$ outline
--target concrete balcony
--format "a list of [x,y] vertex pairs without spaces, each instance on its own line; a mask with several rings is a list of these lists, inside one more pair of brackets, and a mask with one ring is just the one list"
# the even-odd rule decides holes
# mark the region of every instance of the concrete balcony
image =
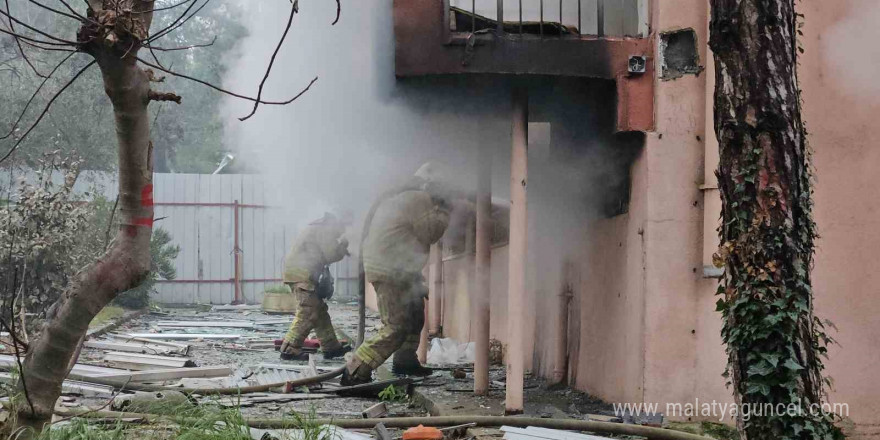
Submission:
[[647,22],[647,3],[643,0],[480,0],[394,0],[395,70],[399,78],[430,75],[490,74],[513,75],[542,75],[580,77],[615,81],[618,89],[617,131],[647,131],[653,128],[653,98],[654,72],[653,45]]

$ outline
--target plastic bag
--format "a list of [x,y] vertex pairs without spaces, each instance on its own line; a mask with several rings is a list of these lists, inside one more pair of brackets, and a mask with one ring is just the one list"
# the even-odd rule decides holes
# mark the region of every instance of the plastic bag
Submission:
[[460,343],[450,338],[436,338],[431,341],[431,346],[427,356],[427,363],[432,364],[456,364],[473,362],[475,354],[474,342]]

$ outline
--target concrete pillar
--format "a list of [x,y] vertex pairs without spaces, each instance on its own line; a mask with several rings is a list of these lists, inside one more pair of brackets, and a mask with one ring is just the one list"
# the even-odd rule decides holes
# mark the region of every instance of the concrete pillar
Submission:
[[491,208],[491,153],[487,145],[482,145],[479,154],[478,181],[476,213],[476,247],[475,288],[471,298],[471,309],[473,314],[475,351],[474,378],[474,395],[487,395],[489,384],[490,298],[491,289],[490,274],[492,231]]
[[555,340],[554,359],[553,383],[558,384],[565,383],[567,377],[568,365],[568,328],[569,306],[573,296],[574,276],[574,262],[567,258],[563,263],[563,271],[561,281],[561,290],[558,296],[558,308],[556,326],[554,337]]
[[512,144],[510,186],[511,201],[510,212],[508,309],[508,346],[505,405],[507,414],[519,414],[523,412],[524,350],[524,324],[526,317],[526,280],[528,216],[527,211],[527,163],[528,141],[528,94],[526,88],[515,88],[513,95],[512,128]]
[[430,253],[429,286],[429,308],[428,320],[430,324],[428,327],[431,335],[442,336],[442,317],[441,312],[442,288],[442,257],[443,241],[439,240],[436,244],[432,245]]
[[423,328],[420,335],[420,341],[419,346],[417,350],[417,355],[418,359],[421,364],[425,364],[427,359],[427,353],[429,345],[428,338],[428,329],[429,325],[428,320],[429,313],[430,301],[426,300],[424,302],[425,305],[424,310],[424,321]]

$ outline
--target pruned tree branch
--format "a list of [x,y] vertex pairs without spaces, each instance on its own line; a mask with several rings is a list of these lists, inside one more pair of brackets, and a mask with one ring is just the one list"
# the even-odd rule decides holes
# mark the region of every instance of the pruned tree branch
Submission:
[[172,9],[197,0],[185,0],[181,2],[170,6],[155,8],[149,11],[143,11],[146,12],[158,12]]
[[[12,28],[12,22],[16,23],[38,34],[50,39],[70,46],[77,47],[79,43],[72,41],[63,39],[56,36],[50,34],[32,26],[16,18],[6,11],[0,10],[0,15],[6,16],[10,23],[10,31],[15,32]],[[6,0],[7,9],[8,11],[8,0]]]
[[217,36],[214,36],[211,42],[207,43],[199,44],[195,44],[186,46],[170,48],[158,47],[160,46],[144,45],[151,50],[161,51],[166,52],[186,50],[196,48],[201,48],[213,46],[217,40]]
[[247,115],[238,119],[243,122],[253,116],[256,112],[260,103],[264,86],[269,77],[276,58],[290,30],[294,16],[298,13],[298,0],[295,0],[292,4],[290,14],[286,25],[281,37],[278,42],[272,55],[268,66],[259,86],[257,96],[252,111]]
[[53,96],[47,104],[39,116],[23,135],[10,149],[7,153],[0,158],[0,163],[2,163],[10,157],[18,148],[21,144],[45,116],[52,105],[64,92],[71,85],[86,71],[91,67],[97,63],[93,60],[79,71],[57,92]]
[[11,136],[15,131],[26,113],[27,110],[31,104],[48,81],[54,74],[66,61],[72,57],[76,53],[71,53],[62,59],[44,79],[31,96],[19,114],[19,115],[7,134],[3,135],[0,139],[1,141]]
[[[253,102],[258,101],[257,98],[252,97],[229,91],[204,80],[203,80],[162,68],[162,67],[148,62],[138,57],[135,58],[143,64],[171,75],[199,83],[220,92],[234,97]],[[259,100],[259,104],[268,105],[287,105],[294,101],[304,94],[318,79],[316,76],[305,88],[292,98],[284,101],[269,101]]]
[[171,92],[160,92],[149,90],[148,96],[151,101],[167,101],[174,102],[180,105],[182,99],[180,96],[175,94]]
[[190,15],[186,16],[198,2],[196,0],[188,6],[186,10],[166,27],[158,31],[146,40],[146,43],[151,43],[159,39],[183,25],[202,10],[211,0],[205,0],[205,2]]
[[336,0],[337,10],[336,16],[335,20],[330,24],[333,25],[337,24],[340,18],[341,14],[341,0]]
[[[22,46],[20,38],[14,36],[13,37],[20,52],[22,57],[26,63],[36,75],[40,77],[45,77],[38,70],[30,60],[24,50]],[[8,24],[10,31],[15,32],[13,21],[10,16],[8,20]],[[10,10],[9,4],[9,0],[5,0],[5,4],[6,8],[8,14]]]
[[[33,4],[43,9],[47,10],[56,14],[62,16],[73,19],[79,21],[83,21],[84,19],[78,16],[62,11],[56,9],[43,4],[34,0],[29,0],[29,3]],[[8,11],[8,5],[7,8]]]
[[65,0],[57,0],[61,3],[74,15],[76,16],[83,21],[93,21],[86,17],[79,14],[76,10],[71,7],[69,3]]
[[[22,40],[25,42],[29,42],[40,45],[54,46],[65,47],[78,47],[74,44],[62,43],[40,40],[31,37],[12,31],[0,27],[0,33],[8,34],[9,35]],[[40,47],[41,49],[48,50],[48,49]]]

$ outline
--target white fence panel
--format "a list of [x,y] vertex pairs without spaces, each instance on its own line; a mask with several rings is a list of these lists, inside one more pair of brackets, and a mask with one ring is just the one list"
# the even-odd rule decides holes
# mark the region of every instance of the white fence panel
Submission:
[[235,300],[235,211],[238,210],[239,245],[242,270],[240,284],[242,301],[253,304],[261,302],[265,287],[281,282],[281,266],[289,237],[287,224],[280,209],[265,205],[265,183],[259,175],[220,175],[154,174],[156,218],[162,218],[156,225],[168,231],[174,244],[179,245],[181,250],[176,262],[177,279],[158,282],[156,300],[163,303],[186,304],[228,304]]

